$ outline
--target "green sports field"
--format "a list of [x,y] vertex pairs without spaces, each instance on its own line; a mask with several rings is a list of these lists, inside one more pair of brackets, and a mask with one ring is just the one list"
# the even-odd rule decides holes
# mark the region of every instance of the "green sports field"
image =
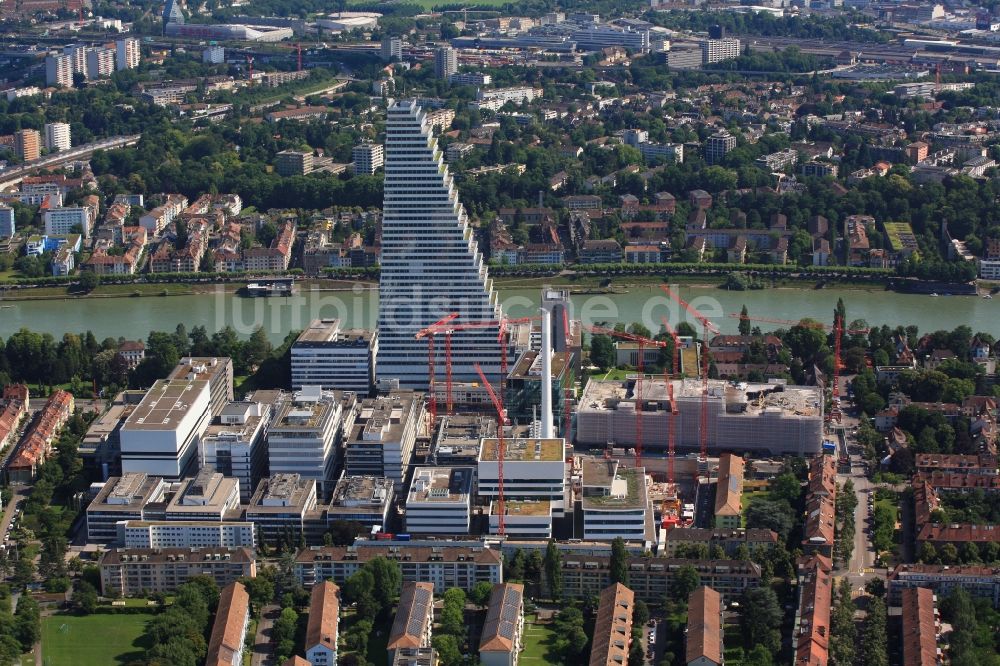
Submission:
[[55,615],[42,618],[42,663],[46,666],[111,666],[124,663],[141,657],[142,651],[148,647],[143,639],[145,625],[154,616],[150,614],[111,615],[107,614],[97,614],[89,616]]

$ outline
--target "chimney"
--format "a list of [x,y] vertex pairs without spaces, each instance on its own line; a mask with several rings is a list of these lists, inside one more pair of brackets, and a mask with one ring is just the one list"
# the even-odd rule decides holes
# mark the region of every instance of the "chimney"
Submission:
[[540,353],[542,358],[541,376],[541,437],[545,439],[554,437],[552,405],[552,370],[551,366],[552,346],[552,329],[551,314],[549,309],[542,307],[542,328]]

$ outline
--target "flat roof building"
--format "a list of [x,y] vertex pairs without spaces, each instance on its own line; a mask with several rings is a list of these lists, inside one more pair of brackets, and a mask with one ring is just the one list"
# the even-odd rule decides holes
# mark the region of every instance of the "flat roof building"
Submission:
[[270,474],[298,474],[304,479],[313,479],[319,486],[319,492],[326,493],[333,484],[333,472],[338,463],[339,447],[345,415],[343,396],[316,386],[308,386],[292,395],[285,395],[279,403],[267,435]]
[[523,585],[516,583],[499,583],[494,586],[490,598],[479,647],[479,658],[481,666],[516,666],[521,648],[524,622]]
[[432,464],[444,466],[469,465],[477,465],[481,444],[484,438],[496,437],[496,419],[474,414],[456,414],[454,415],[439,415],[437,431],[430,451],[429,460]]
[[183,357],[171,372],[167,379],[205,380],[209,382],[210,408],[212,416],[218,415],[226,405],[234,400],[233,387],[233,367],[232,360],[227,357]]
[[735,529],[741,527],[742,511],[742,501],[744,474],[744,461],[742,457],[729,453],[723,453],[719,459],[719,473],[716,488],[714,511],[714,524],[716,528],[727,529]]
[[[545,540],[552,538],[553,504],[549,499],[511,500],[504,500],[504,534],[510,538]],[[490,534],[499,534],[499,501],[491,501],[489,507],[489,528]]]
[[305,386],[321,386],[326,389],[357,391],[361,396],[367,396],[375,385],[376,360],[378,345],[376,332],[363,329],[341,329],[340,319],[315,319],[300,335],[291,349],[292,388],[298,390]]
[[339,589],[333,582],[323,581],[313,586],[305,639],[305,654],[311,666],[335,666],[337,662],[339,615],[340,610]]
[[393,659],[397,650],[405,648],[418,648],[430,646],[433,621],[434,585],[428,582],[407,582],[403,585],[395,618],[389,634],[387,649],[389,660]]
[[652,506],[649,497],[645,468],[623,468],[618,461],[590,458],[582,467],[582,483],[581,506],[583,513],[584,540],[609,541],[619,537],[627,541],[637,541],[650,544],[655,540]]
[[[561,438],[512,437],[505,438],[504,457],[504,494],[506,499],[517,500],[549,500],[552,504],[553,514],[559,516],[563,514],[566,504],[566,483],[565,440]],[[478,463],[479,497],[492,501],[498,499],[498,459],[499,443],[496,438],[485,438],[482,443]]]
[[316,480],[303,478],[298,474],[277,474],[260,482],[246,509],[246,520],[256,525],[261,539],[270,545],[274,545],[290,531],[294,536],[306,533],[308,514],[317,508]]
[[99,563],[103,596],[132,596],[139,593],[172,592],[194,576],[205,575],[211,577],[220,588],[243,577],[256,577],[256,562],[253,550],[246,548],[168,548],[164,549],[112,549],[102,554]]
[[344,473],[338,481],[326,510],[328,524],[337,521],[357,522],[367,527],[384,528],[395,496],[393,481],[384,477],[366,476],[348,476]]
[[604,589],[601,593],[595,621],[592,644],[588,666],[622,666],[627,664],[632,635],[634,604],[634,592],[621,583],[615,583]]
[[108,479],[86,510],[87,526],[87,539],[89,543],[108,543],[116,540],[118,536],[117,523],[121,521],[136,520],[143,521],[148,503],[162,502],[167,486],[163,478],[142,473],[128,473],[120,477],[112,477]]
[[[823,436],[823,404],[820,388],[808,386],[790,386],[778,381],[765,384],[734,384],[720,380],[709,380],[707,440],[710,454],[722,451],[747,452],[757,455],[814,455],[821,452]],[[590,379],[580,398],[577,415],[576,440],[578,444],[603,448],[611,442],[620,447],[636,446],[635,376],[631,376],[624,381]],[[666,382],[662,377],[647,375],[643,382],[642,426],[646,451],[666,450],[666,446],[671,409]],[[702,385],[699,379],[672,380],[674,398],[677,402],[675,437],[678,450],[699,451]]]
[[702,586],[691,592],[688,601],[688,619],[685,639],[686,645],[685,663],[689,666],[723,666],[722,596],[710,587]]
[[475,467],[419,467],[415,470],[406,502],[406,528],[409,533],[434,534],[469,534],[471,511],[471,499]]
[[253,523],[232,521],[152,521],[131,520],[118,523],[118,543],[127,548],[235,548],[239,547],[256,548],[255,528]]
[[361,400],[353,427],[346,439],[346,451],[345,468],[347,474],[353,476],[370,475],[392,478],[397,492],[402,492],[404,478],[411,462],[418,429],[424,412],[422,395],[411,391],[393,391],[389,395]]
[[135,472],[154,474],[173,479],[181,478],[196,464],[199,439],[211,420],[209,382],[198,379],[157,380],[120,429],[122,468],[124,473]]
[[428,647],[421,648],[398,648],[389,666],[438,666],[439,660],[437,652],[434,648]]
[[268,457],[266,435],[272,412],[271,404],[253,401],[241,401],[228,403],[220,413],[216,423],[209,425],[201,438],[200,453],[200,463],[238,481],[241,500],[247,502],[259,481],[267,473]]
[[211,634],[209,639],[206,666],[242,666],[246,635],[249,624],[250,614],[249,595],[242,583],[234,582],[222,589]]

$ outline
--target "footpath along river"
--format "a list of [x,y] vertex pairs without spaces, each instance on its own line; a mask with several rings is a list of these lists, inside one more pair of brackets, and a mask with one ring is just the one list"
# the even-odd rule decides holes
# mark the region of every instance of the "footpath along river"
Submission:
[[[224,292],[162,297],[78,298],[0,303],[0,336],[6,337],[23,327],[60,338],[65,332],[93,331],[99,340],[111,336],[143,340],[150,330],[172,331],[179,322],[189,328],[204,324],[210,332],[232,324],[242,337],[261,324],[274,342],[280,342],[289,331],[303,328],[313,318],[340,317],[344,326],[374,327],[377,314],[377,290],[366,285],[342,291],[307,290],[288,298],[247,298]],[[737,320],[726,316],[746,304],[751,316],[791,320],[809,316],[828,323],[838,298],[844,298],[849,320],[862,319],[873,325],[917,325],[921,331],[949,329],[962,324],[1000,336],[1000,296],[992,300],[968,296],[933,296],[905,294],[882,290],[785,288],[732,292],[715,287],[683,285],[679,290],[681,296],[703,311],[724,332],[736,333]],[[573,295],[573,318],[584,318],[586,323],[642,321],[654,331],[665,314],[673,324],[686,319],[655,285],[630,286],[626,293],[582,293]],[[530,315],[537,311],[539,289],[499,287],[505,313],[513,317]],[[761,323],[761,329],[768,330],[779,326]]]

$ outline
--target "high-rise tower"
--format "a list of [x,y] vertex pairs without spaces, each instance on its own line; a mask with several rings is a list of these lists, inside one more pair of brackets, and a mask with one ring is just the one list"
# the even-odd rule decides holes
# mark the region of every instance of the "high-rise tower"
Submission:
[[[501,312],[488,271],[458,193],[423,110],[412,100],[397,101],[388,111],[387,134],[385,145],[385,177],[378,323],[380,344],[378,359],[378,379],[398,379],[402,387],[426,388],[428,384],[427,341],[414,339],[414,334],[450,313],[458,313],[456,324],[500,319]],[[479,363],[488,377],[498,377],[500,352],[497,328],[455,331],[451,341],[452,375],[455,380],[473,380],[478,377],[473,364]],[[444,340],[441,334],[436,339],[437,367],[444,373]]]

